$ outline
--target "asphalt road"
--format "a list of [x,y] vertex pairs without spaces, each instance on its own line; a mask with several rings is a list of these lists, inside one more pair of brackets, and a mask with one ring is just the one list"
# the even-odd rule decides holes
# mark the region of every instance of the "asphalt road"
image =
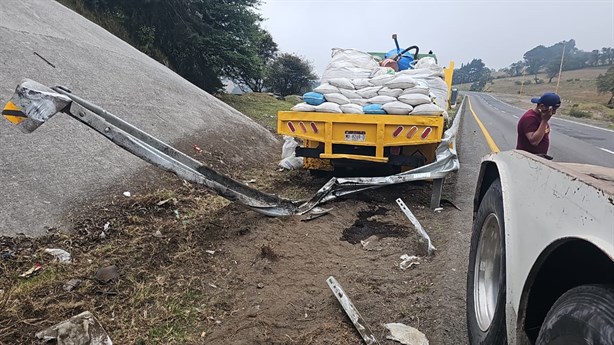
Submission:
[[[555,116],[550,122],[551,127],[549,155],[553,156],[555,161],[591,164],[614,168],[614,131],[558,118]],[[488,94],[470,93],[469,98],[473,114],[470,110],[466,114],[466,121],[470,119],[475,121],[474,114],[481,121],[498,148],[502,151],[516,148],[516,123],[526,110],[507,104]],[[484,135],[481,140],[485,140]]]

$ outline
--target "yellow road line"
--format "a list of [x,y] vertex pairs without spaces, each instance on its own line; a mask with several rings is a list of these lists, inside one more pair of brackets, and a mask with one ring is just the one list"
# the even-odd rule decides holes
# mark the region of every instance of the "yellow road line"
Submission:
[[471,102],[469,97],[467,97],[469,108],[474,117],[482,132],[492,152],[495,153],[500,152],[500,149],[499,149],[487,130],[474,111],[472,107]]

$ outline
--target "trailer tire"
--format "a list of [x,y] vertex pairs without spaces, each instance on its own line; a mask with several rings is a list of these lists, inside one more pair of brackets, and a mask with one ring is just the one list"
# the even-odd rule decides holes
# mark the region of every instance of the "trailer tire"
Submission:
[[569,290],[557,300],[548,313],[541,327],[536,345],[561,345],[566,344],[585,345],[614,345],[614,287],[605,285],[583,285]]
[[503,213],[503,203],[500,179],[496,178],[489,187],[480,203],[473,224],[467,278],[467,324],[470,344],[475,345],[479,344],[498,345],[507,344],[507,340],[505,316],[506,283],[505,270],[505,227]]

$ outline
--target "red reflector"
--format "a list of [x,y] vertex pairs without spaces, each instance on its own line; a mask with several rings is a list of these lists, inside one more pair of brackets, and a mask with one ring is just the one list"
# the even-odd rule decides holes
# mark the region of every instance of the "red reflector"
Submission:
[[301,129],[304,132],[302,133],[307,133],[307,129],[304,123],[301,121],[300,123],[299,121],[299,125]]
[[421,137],[423,140],[427,138],[431,133],[432,132],[432,128],[430,127],[428,127],[422,132]]
[[392,135],[396,138],[397,137],[401,134],[404,129],[404,127],[402,126],[398,126],[400,127],[397,127],[395,131],[394,131]]
[[311,122],[310,125],[314,133],[317,134],[319,130],[318,129],[317,125],[313,122]]
[[288,122],[287,125],[289,129],[293,132],[297,131],[296,130],[296,129],[292,122]]
[[414,126],[410,128],[406,136],[409,140],[410,139],[418,132],[418,128],[415,126]]

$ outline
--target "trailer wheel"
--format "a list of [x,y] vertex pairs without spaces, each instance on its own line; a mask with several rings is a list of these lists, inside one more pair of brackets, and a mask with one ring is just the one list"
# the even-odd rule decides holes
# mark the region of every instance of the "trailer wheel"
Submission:
[[614,345],[614,287],[602,285],[584,285],[569,290],[557,300],[548,313],[541,327],[536,345],[562,345],[566,344],[585,345],[597,344],[604,345]]
[[505,317],[505,300],[506,296],[505,287],[506,280],[505,273],[505,230],[503,212],[503,204],[500,179],[496,179],[488,188],[479,206],[473,225],[467,279],[467,321],[470,344],[485,344],[494,345],[507,344],[507,339]]

